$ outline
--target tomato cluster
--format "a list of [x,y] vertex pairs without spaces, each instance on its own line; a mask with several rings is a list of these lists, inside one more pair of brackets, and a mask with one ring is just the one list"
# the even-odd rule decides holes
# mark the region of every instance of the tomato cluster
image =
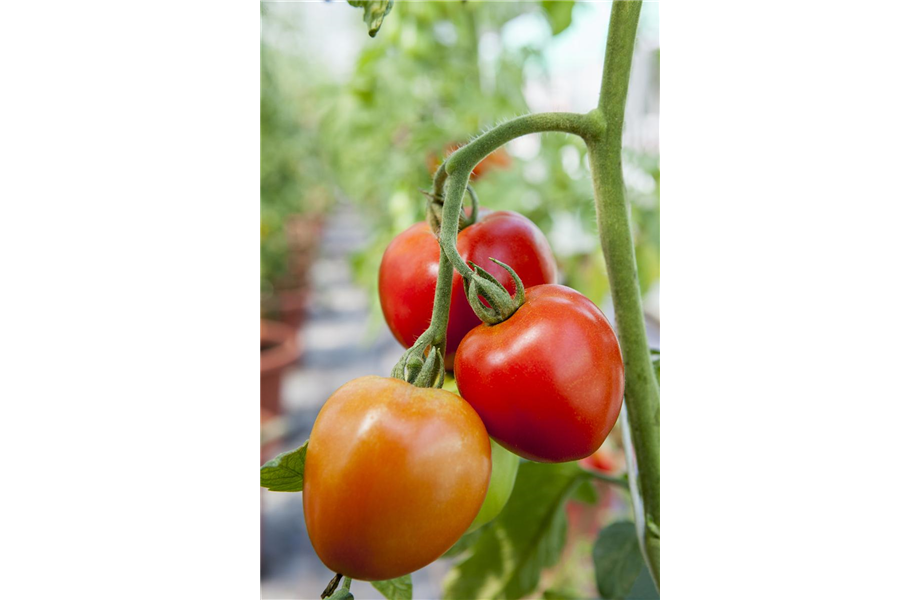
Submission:
[[[517,213],[480,210],[480,220],[459,232],[456,248],[463,259],[488,271],[512,296],[517,290],[513,277],[489,258],[508,264],[520,278],[524,302],[496,324],[482,324],[468,302],[459,273],[454,273],[446,336],[446,364],[454,369],[458,394],[445,389],[421,388],[396,378],[364,377],[349,382],[328,398],[315,423],[306,456],[302,498],[307,529],[318,556],[331,570],[360,580],[385,580],[411,573],[437,559],[462,536],[497,517],[511,494],[521,456],[532,461],[555,462],[579,460],[595,453],[613,428],[621,408],[624,390],[624,366],[617,338],[605,316],[589,299],[573,289],[556,284],[556,265],[546,238],[532,222]],[[435,292],[440,249],[436,236],[426,223],[418,223],[395,238],[383,254],[379,275],[379,291],[384,317],[396,339],[407,348],[429,327]]]

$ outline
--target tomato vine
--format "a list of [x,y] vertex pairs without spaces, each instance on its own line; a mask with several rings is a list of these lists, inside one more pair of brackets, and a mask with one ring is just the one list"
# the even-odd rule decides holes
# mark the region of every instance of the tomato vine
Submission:
[[622,169],[622,138],[625,107],[633,49],[642,1],[614,2],[611,10],[601,89],[598,108],[587,113],[541,113],[522,116],[500,124],[479,136],[453,153],[443,162],[434,175],[432,197],[443,198],[439,236],[441,251],[439,273],[431,324],[394,367],[393,375],[422,386],[440,386],[443,382],[443,355],[453,270],[457,270],[469,286],[477,286],[483,296],[506,294],[503,288],[466,264],[458,252],[456,242],[460,226],[462,202],[473,168],[495,150],[513,139],[532,133],[559,132],[578,135],[587,145],[594,188],[599,234],[614,303],[615,315],[626,368],[626,386],[625,397],[630,435],[635,451],[639,495],[634,500],[636,523],[641,524],[640,546],[655,581],[659,582],[660,540],[660,500],[659,413],[660,391],[648,346]]
[[[568,461],[545,470],[535,463],[523,463],[520,487],[515,487],[510,502],[516,511],[505,511],[492,528],[474,533],[483,552],[460,564],[457,577],[447,582],[447,597],[469,597],[481,582],[463,578],[465,564],[469,571],[501,553],[499,531],[521,532],[531,525],[521,516],[540,492],[547,500],[537,506],[539,521],[547,526],[529,533],[529,543],[520,547],[515,569],[505,573],[494,593],[519,598],[534,588],[541,569],[558,557],[565,518],[561,507],[579,485],[590,478],[632,490],[637,536],[631,543],[638,546],[657,587],[660,578],[659,383],[647,342],[636,260],[622,170],[622,143],[625,103],[641,1],[617,1],[611,8],[600,96],[597,108],[584,114],[559,112],[530,114],[501,123],[451,153],[434,172],[426,218],[440,245],[437,280],[430,325],[403,354],[390,374],[419,388],[441,388],[445,382],[447,328],[455,269],[462,278],[471,307],[483,322],[496,323],[510,318],[524,300],[523,285],[511,267],[497,262],[515,279],[515,298],[479,265],[466,264],[457,248],[459,230],[477,221],[478,200],[469,182],[478,164],[511,140],[529,134],[554,132],[575,135],[584,141],[590,163],[600,241],[606,265],[625,368],[624,440],[635,451],[629,486],[620,478],[584,471]],[[262,486],[281,491],[300,491],[304,484],[306,445],[263,466]],[[349,2],[364,9],[370,35],[374,35],[393,4],[391,0]],[[373,583],[390,598],[406,587],[411,598],[411,576]],[[352,598],[349,576],[336,591],[343,574],[337,574],[323,595],[338,600]],[[629,522],[620,522],[605,530],[608,545],[619,543]],[[552,481],[549,490],[543,490],[535,483],[547,473]],[[464,215],[463,200],[468,191],[473,203],[472,213]],[[405,569],[359,576],[393,576]],[[595,559],[606,554],[595,549]],[[425,389],[430,394],[447,394]],[[405,388],[412,387],[388,380]]]

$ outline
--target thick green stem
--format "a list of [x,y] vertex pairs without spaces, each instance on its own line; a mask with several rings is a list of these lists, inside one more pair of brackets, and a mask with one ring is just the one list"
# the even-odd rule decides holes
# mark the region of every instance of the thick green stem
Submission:
[[[484,133],[449,156],[444,165],[447,176],[459,171],[471,170],[483,159],[501,146],[515,138],[534,133],[555,131],[575,134],[586,139],[594,137],[600,133],[599,122],[589,115],[575,113],[539,113],[522,116],[505,122]],[[436,185],[439,178],[435,176]]]
[[441,251],[434,303],[430,328],[433,330],[432,334],[431,345],[438,348],[444,355],[448,318],[452,291],[453,273],[452,266],[447,256]]
[[645,533],[642,546],[657,585],[660,572],[660,457],[659,451],[660,425],[658,418],[659,386],[655,377],[647,341],[644,316],[622,171],[621,151],[624,116],[632,54],[642,2],[619,1],[612,4],[604,68],[598,109],[605,125],[603,132],[596,140],[587,140],[594,188],[599,232],[612,293],[619,339],[624,357],[626,378],[625,395],[629,426],[636,457],[640,497],[636,503],[637,522],[644,523]]

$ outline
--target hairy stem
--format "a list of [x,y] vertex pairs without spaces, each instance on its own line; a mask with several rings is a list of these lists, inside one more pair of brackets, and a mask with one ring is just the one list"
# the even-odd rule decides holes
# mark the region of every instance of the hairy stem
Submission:
[[504,122],[479,136],[450,155],[444,165],[447,176],[459,171],[471,170],[483,159],[496,149],[515,138],[532,133],[555,131],[575,134],[587,140],[596,136],[599,132],[599,123],[589,115],[574,113],[558,113],[541,113],[526,115]]
[[562,132],[578,135],[587,141],[598,139],[603,129],[600,119],[592,112],[588,114],[568,113],[540,113],[522,116],[505,122],[482,134],[450,155],[435,173],[433,195],[438,196],[444,194],[445,199],[440,237],[442,252],[446,252],[454,267],[466,280],[473,276],[473,272],[457,253],[456,238],[463,195],[472,169],[491,153],[509,141],[527,134],[545,132]]
[[603,75],[598,109],[605,125],[603,132],[596,140],[587,141],[593,180],[600,237],[612,293],[619,338],[624,357],[626,378],[625,395],[629,426],[636,457],[640,498],[635,502],[637,523],[644,523],[645,534],[640,540],[653,577],[658,585],[660,570],[660,464],[659,452],[660,424],[658,419],[659,387],[653,368],[648,346],[632,235],[623,179],[621,149],[625,108],[632,54],[642,1],[619,1],[612,4]]

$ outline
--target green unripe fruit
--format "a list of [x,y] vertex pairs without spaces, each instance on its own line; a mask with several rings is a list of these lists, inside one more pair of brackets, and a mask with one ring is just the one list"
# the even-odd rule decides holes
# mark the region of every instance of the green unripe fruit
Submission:
[[490,481],[486,496],[478,513],[466,533],[473,531],[494,519],[502,510],[510,497],[515,481],[520,461],[519,457],[500,446],[491,439],[492,470]]

